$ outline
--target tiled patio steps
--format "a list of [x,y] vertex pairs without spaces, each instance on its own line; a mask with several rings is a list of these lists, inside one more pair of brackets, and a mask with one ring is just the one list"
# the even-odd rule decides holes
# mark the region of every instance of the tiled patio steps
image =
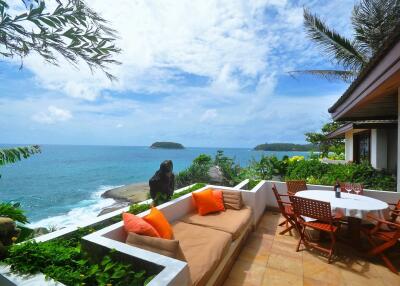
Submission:
[[[283,235],[278,234],[281,229],[278,224],[282,219],[278,213],[266,212],[262,218],[256,231],[250,235],[246,243],[225,282],[224,286],[249,285],[262,285],[281,286],[288,285],[292,286],[331,285],[391,286],[400,285],[400,275],[396,275],[391,272],[378,260],[371,262],[357,256],[352,249],[342,244],[338,245],[339,253],[332,264],[327,264],[327,259],[318,252],[312,252],[305,250],[299,252],[295,251],[298,239],[291,234]],[[400,266],[400,256],[395,266]]]

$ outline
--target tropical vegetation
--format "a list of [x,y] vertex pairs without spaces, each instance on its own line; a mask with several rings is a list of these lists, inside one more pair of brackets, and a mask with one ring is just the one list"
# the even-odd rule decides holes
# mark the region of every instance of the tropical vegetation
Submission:
[[109,64],[120,64],[113,58],[121,50],[114,44],[116,37],[116,32],[108,26],[108,22],[97,13],[86,5],[85,1],[79,0],[56,1],[58,5],[52,10],[47,9],[45,0],[22,0],[22,7],[17,8],[19,12],[14,16],[16,1],[0,0],[0,56],[7,58],[17,57],[21,59],[21,66],[25,57],[32,53],[38,54],[48,63],[57,65],[59,61],[57,57],[60,56],[73,65],[77,67],[79,61],[81,60],[87,64],[91,70],[98,69],[102,70],[111,80],[115,78],[108,70]]
[[261,144],[256,146],[253,150],[272,151],[310,151],[315,150],[315,146],[312,144],[303,144],[283,143],[264,143],[266,144]]
[[[392,175],[383,170],[376,170],[369,163],[356,164],[352,163],[340,164],[331,164],[325,163],[320,160],[319,155],[311,155],[309,159],[306,159],[302,156],[294,156],[290,158],[286,156],[279,160],[276,156],[262,156],[258,160],[252,159],[246,167],[242,167],[235,163],[234,158],[229,158],[223,155],[223,151],[218,151],[218,157],[224,158],[222,167],[223,175],[227,177],[220,185],[233,186],[246,179],[250,180],[247,188],[250,189],[256,185],[260,180],[279,180],[300,179],[305,180],[310,184],[333,185],[337,180],[362,183],[365,188],[389,191],[396,191],[396,178]],[[208,175],[208,169],[215,164],[218,164],[218,160],[214,159],[207,155],[202,154],[193,161],[192,165],[185,170],[179,173],[176,177],[183,185],[189,173],[193,175],[187,182],[189,184],[196,180],[206,183],[213,183],[211,179]]]
[[304,10],[304,24],[308,36],[322,51],[325,56],[338,67],[337,69],[321,70],[322,69],[295,71],[297,72],[319,76],[329,79],[340,79],[347,82],[351,82],[368,63],[373,56],[377,53],[384,43],[400,25],[400,1],[396,0],[360,0],[354,7],[352,12],[351,23],[353,30],[353,37],[350,39],[340,34],[332,28],[327,25],[318,15],[314,14],[306,8]]
[[[40,146],[36,145],[31,146],[23,147],[8,148],[4,148],[0,149],[0,167],[5,166],[3,165],[15,163],[23,159],[26,159],[33,155],[41,152]],[[20,203],[6,203],[2,202],[4,203],[0,203],[0,216],[8,217],[18,222],[23,223],[27,223],[28,221],[27,217],[25,216],[24,212],[20,207]],[[1,173],[0,176],[1,179]]]
[[320,132],[311,132],[305,133],[306,141],[310,143],[314,146],[316,146],[321,158],[328,157],[332,154],[340,159],[344,159],[345,148],[345,144],[343,139],[332,138],[328,138],[328,134],[334,131],[343,125],[345,123],[332,121],[323,125]]
[[134,268],[133,264],[124,264],[113,259],[113,250],[98,263],[92,262],[89,254],[85,252],[81,246],[81,238],[100,228],[105,227],[105,224],[96,228],[88,227],[80,229],[68,237],[62,237],[45,242],[41,242],[29,241],[11,246],[8,252],[8,256],[3,262],[10,265],[12,272],[24,275],[43,273],[47,278],[51,278],[66,285],[117,285],[121,286],[128,285],[143,285],[150,281],[152,277],[142,270]]

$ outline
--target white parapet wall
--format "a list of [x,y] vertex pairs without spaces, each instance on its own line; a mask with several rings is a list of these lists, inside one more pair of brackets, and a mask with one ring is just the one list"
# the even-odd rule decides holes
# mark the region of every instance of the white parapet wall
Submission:
[[[87,249],[91,249],[92,255],[101,257],[103,254],[111,249],[115,249],[120,253],[126,254],[126,259],[138,264],[148,261],[157,264],[162,269],[160,273],[155,276],[148,285],[150,286],[175,285],[188,285],[190,280],[187,263],[170,258],[125,244],[126,234],[123,228],[123,222],[119,222],[86,236],[82,238],[82,243]],[[253,226],[264,213],[266,198],[265,181],[261,181],[258,185],[251,190],[239,190],[241,189],[212,185],[208,185],[194,192],[199,192],[208,189],[216,189],[229,190],[241,192],[244,204],[252,208],[253,212]],[[194,202],[190,193],[183,196],[158,206],[157,206],[164,214],[168,221],[172,222],[195,210]],[[150,211],[145,211],[137,215],[141,217],[147,215]]]
[[[19,285],[27,286],[37,285],[44,286],[61,286],[65,284],[47,278],[47,280],[44,275],[40,273],[35,275],[21,276],[11,272],[9,266],[5,265],[0,265],[0,286],[21,286]],[[34,239],[37,242],[44,242],[59,238],[65,237],[73,233],[80,228],[99,225],[107,222],[111,220],[115,217],[122,214],[124,212],[128,211],[129,207],[127,207],[99,216],[88,221],[83,222],[74,226],[61,229],[38,237]],[[146,267],[155,268],[163,269],[163,267],[157,264],[158,260],[156,258],[154,261],[150,260],[143,263]],[[125,254],[126,250],[124,249],[120,253],[116,247],[116,249],[119,255],[124,261],[127,257]],[[195,185],[195,184],[176,190],[175,193],[181,192]],[[151,203],[151,200],[142,201],[141,204]],[[171,271],[172,275],[175,271]],[[180,265],[181,267],[185,266]]]

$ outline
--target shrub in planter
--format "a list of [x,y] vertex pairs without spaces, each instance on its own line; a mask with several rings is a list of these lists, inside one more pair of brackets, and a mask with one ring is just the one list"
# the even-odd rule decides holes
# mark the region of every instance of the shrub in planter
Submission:
[[307,180],[307,182],[311,184],[332,185],[338,180],[344,182],[351,182],[362,183],[365,188],[389,191],[396,191],[396,179],[391,175],[385,172],[374,169],[371,165],[366,163],[358,164],[328,164],[320,162],[319,160],[312,159],[310,160],[306,160],[294,162],[289,165],[285,179],[302,179]]
[[53,279],[67,285],[105,285],[109,284],[114,285],[143,285],[151,279],[143,270],[137,270],[131,265],[125,264],[112,260],[110,256],[106,255],[100,263],[92,263],[89,259],[88,254],[81,250],[80,241],[82,237],[94,231],[94,228],[88,227],[79,230],[67,238],[59,238],[45,242],[38,242],[30,241],[10,247],[8,257],[3,261],[10,266],[12,271],[21,274],[35,274],[40,272]]

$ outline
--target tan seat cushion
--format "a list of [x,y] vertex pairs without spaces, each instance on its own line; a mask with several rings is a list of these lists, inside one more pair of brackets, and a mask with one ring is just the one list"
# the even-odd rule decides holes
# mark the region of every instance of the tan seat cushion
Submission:
[[140,248],[150,251],[179,260],[186,261],[178,240],[172,240],[155,237],[146,236],[130,232],[127,237],[126,242],[128,244]]
[[193,285],[205,285],[211,276],[221,260],[228,250],[228,249],[232,242],[231,235],[225,232],[177,221],[172,226],[175,237],[179,242],[189,267],[190,275]]
[[196,213],[190,213],[179,220],[188,223],[211,228],[217,230],[223,231],[231,234],[233,240],[239,237],[244,229],[251,221],[252,212],[250,208],[246,207],[239,210],[226,209],[226,211],[204,215],[206,216],[201,216]]
[[240,191],[236,191],[222,190],[223,195],[224,205],[226,209],[232,209],[239,210],[241,209],[243,205],[241,193]]

